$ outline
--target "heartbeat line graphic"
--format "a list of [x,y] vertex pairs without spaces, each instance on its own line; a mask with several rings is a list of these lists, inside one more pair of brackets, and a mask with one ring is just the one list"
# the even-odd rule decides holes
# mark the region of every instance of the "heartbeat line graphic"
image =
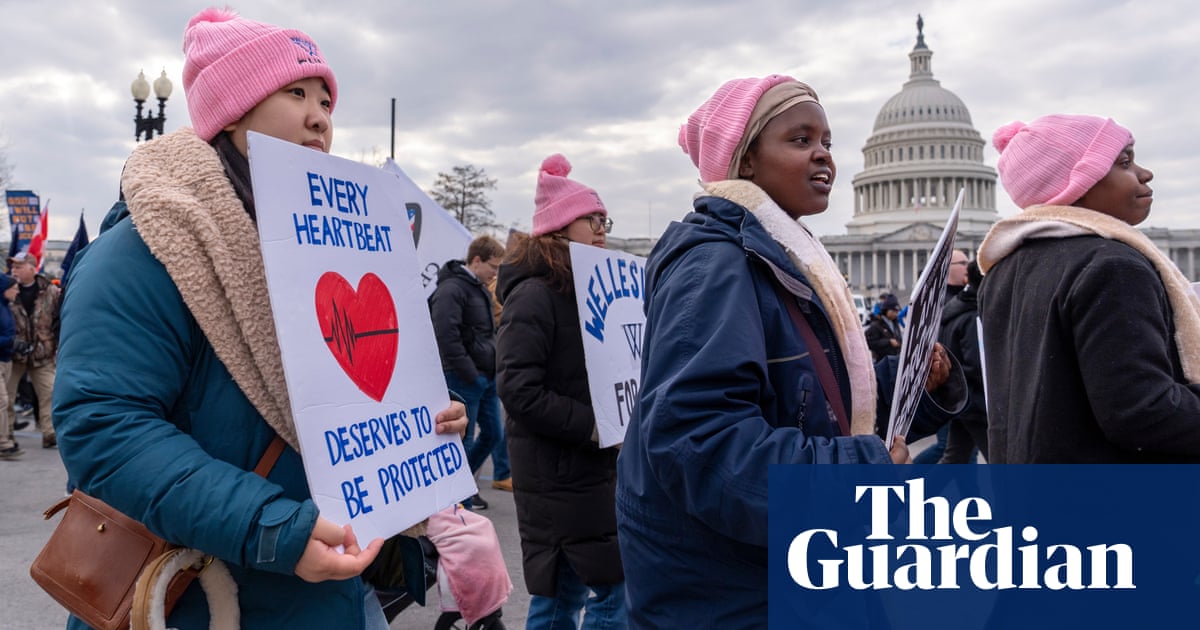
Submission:
[[358,340],[365,337],[398,333],[398,328],[369,331],[357,332],[352,319],[344,309],[340,309],[336,299],[332,301],[333,315],[331,323],[331,335],[323,338],[326,343],[334,343],[339,351],[344,351],[350,364],[354,365],[354,352]]

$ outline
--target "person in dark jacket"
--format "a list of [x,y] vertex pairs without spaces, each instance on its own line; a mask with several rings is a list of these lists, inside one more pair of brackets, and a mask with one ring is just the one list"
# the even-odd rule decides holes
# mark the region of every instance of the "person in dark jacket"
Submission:
[[[495,325],[492,308],[492,295],[487,286],[496,276],[505,251],[503,245],[490,236],[479,236],[468,245],[466,261],[450,260],[439,270],[437,287],[429,300],[432,322],[448,387],[466,401],[469,422],[464,444],[470,469],[474,474],[494,452],[493,466],[495,479],[507,479],[510,475],[506,449],[494,449],[495,445],[505,443],[495,380]],[[485,510],[488,504],[476,495],[470,498],[470,507]],[[474,436],[476,424],[479,428],[479,436]]]
[[[789,76],[773,76],[728,81],[690,117],[679,133],[680,144],[699,168],[703,192],[694,199],[694,211],[667,228],[647,259],[646,314],[639,404],[627,428],[619,462],[617,505],[622,559],[626,568],[631,628],[763,628],[767,618],[767,477],[770,464],[908,462],[904,438],[897,436],[890,450],[875,434],[875,369],[845,279],[801,218],[826,211],[835,176],[829,123],[813,89]],[[833,392],[822,387],[815,355],[826,355],[837,386]],[[810,331],[818,346],[809,345],[797,321]]]
[[898,355],[901,347],[902,335],[899,323],[899,316],[900,308],[898,300],[895,295],[889,294],[880,305],[880,314],[871,319],[864,331],[866,338],[867,344],[872,353],[873,359],[877,362],[887,356]]
[[503,307],[497,342],[498,390],[508,416],[507,426],[525,581],[531,597],[527,629],[576,628],[581,608],[584,612],[583,628],[624,628],[626,615],[624,574],[618,544],[614,502],[617,448],[600,448],[590,392],[568,246],[569,241],[603,248],[612,223],[604,205],[593,189],[568,178],[571,168],[565,157],[557,154],[545,159],[539,173],[532,229],[528,238],[520,239],[500,269],[497,288]]
[[993,143],[1000,153],[997,166],[1002,184],[1022,212],[995,223],[977,253],[984,276],[978,303],[983,326],[988,398],[988,460],[995,463],[1121,463],[1200,462],[1200,301],[1174,263],[1135,227],[1148,216],[1152,202],[1151,172],[1134,161],[1134,140],[1131,132],[1107,117],[1059,114],[1006,125],[994,132]]
[[[956,249],[951,252],[951,258],[946,277],[944,299],[946,304],[953,300],[964,288],[967,284],[967,268],[969,257],[964,251]],[[945,451],[951,424],[947,423],[936,433],[936,441],[914,456],[914,464],[935,464],[940,462]],[[901,313],[900,322],[903,327],[906,307]],[[972,461],[976,460],[972,456]]]
[[[15,277],[5,274],[0,274],[0,293],[3,297],[3,301],[0,305],[0,383],[6,383],[11,372],[14,341],[16,335],[13,316],[10,305],[20,291]],[[0,387],[0,459],[15,459],[24,453],[13,437],[14,424],[14,415],[13,402],[8,395],[7,387]]]
[[987,455],[987,415],[983,376],[982,356],[980,351],[977,318],[977,297],[982,277],[976,261],[969,261],[966,266],[967,285],[946,303],[942,314],[939,341],[961,362],[969,391],[969,407],[948,423],[945,448],[938,463],[971,463],[975,461],[977,451]]

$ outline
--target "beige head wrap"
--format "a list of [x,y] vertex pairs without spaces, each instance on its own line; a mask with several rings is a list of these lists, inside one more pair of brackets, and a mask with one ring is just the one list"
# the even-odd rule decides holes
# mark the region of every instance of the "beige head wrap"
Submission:
[[750,144],[772,119],[797,104],[807,102],[820,103],[817,95],[811,87],[799,81],[788,81],[774,86],[767,90],[757,102],[747,122],[745,131],[732,156],[727,173],[727,179],[737,179],[740,163]]

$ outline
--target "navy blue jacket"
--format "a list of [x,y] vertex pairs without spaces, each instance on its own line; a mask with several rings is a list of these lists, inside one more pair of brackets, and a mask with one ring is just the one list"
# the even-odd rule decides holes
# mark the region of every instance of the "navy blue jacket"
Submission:
[[11,308],[9,303],[5,302],[4,304],[0,304],[0,362],[11,362],[13,355],[13,348],[16,335],[14,319],[12,313]]
[[796,297],[834,367],[848,409],[850,396],[845,364],[824,308],[806,280],[751,212],[730,201],[708,195],[695,201],[695,212],[668,228],[648,258],[646,323],[639,407],[628,427],[618,466],[618,525],[631,609],[631,627],[765,627],[767,587],[768,467],[776,463],[887,463],[891,461],[882,441],[875,435],[840,437],[806,346],[775,289],[782,284]]

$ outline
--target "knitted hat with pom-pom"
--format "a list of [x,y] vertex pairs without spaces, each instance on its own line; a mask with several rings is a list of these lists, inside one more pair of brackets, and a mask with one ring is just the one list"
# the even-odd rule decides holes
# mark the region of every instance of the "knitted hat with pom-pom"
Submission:
[[192,125],[197,136],[210,142],[224,127],[239,120],[256,105],[281,88],[295,81],[312,77],[322,78],[330,91],[330,112],[337,101],[337,86],[333,71],[326,63],[317,45],[303,32],[245,19],[230,9],[207,8],[191,18],[185,29],[183,48],[186,57],[183,72],[183,83]]
[[571,163],[561,154],[554,154],[544,160],[540,169],[535,197],[535,208],[531,235],[535,237],[556,231],[568,225],[573,221],[584,216],[597,213],[607,216],[607,210],[597,194],[592,188],[573,180],[567,178],[571,170]]
[[1035,205],[1069,205],[1077,201],[1109,172],[1118,156],[1134,140],[1131,132],[1110,119],[1086,115],[1055,114],[1039,118],[1028,124],[1018,121],[1000,127],[993,135],[993,144],[1000,153],[997,168],[1003,185],[1016,205],[1022,209]]

